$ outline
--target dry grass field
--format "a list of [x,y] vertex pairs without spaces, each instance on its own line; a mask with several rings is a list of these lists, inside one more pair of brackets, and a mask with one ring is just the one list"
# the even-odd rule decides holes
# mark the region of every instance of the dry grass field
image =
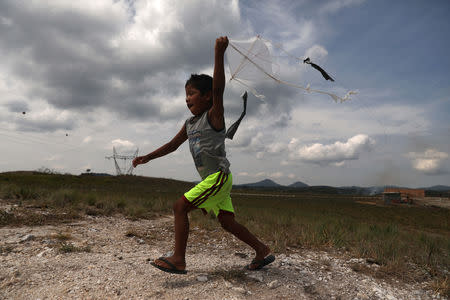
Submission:
[[[366,259],[380,268],[368,268],[364,265],[355,263],[353,270],[369,274],[374,277],[412,282],[432,281],[431,288],[449,297],[450,267],[450,210],[444,208],[419,206],[383,206],[366,204],[373,202],[370,198],[362,200],[353,196],[322,193],[290,192],[269,191],[235,190],[233,196],[238,221],[246,225],[261,238],[269,242],[275,252],[287,252],[291,249],[323,250]],[[133,220],[148,219],[171,213],[172,204],[183,192],[192,187],[193,183],[164,179],[129,176],[116,177],[108,176],[80,176],[37,173],[33,172],[0,173],[0,198],[12,205],[10,210],[0,210],[0,226],[44,225],[70,222],[88,215],[94,216],[101,215],[110,216],[119,214]],[[214,216],[205,217],[199,212],[192,212],[191,224],[206,230],[215,230],[218,226]],[[87,251],[90,249],[73,249],[61,238],[61,251]],[[44,208],[52,213],[37,213]],[[9,250],[1,248],[0,254]],[[29,207],[34,210],[21,209]]]

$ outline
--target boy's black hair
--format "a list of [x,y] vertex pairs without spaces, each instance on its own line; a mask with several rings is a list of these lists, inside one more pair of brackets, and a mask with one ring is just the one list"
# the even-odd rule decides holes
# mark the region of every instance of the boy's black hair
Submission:
[[189,85],[199,90],[201,93],[203,95],[208,92],[212,90],[213,83],[213,79],[211,76],[204,74],[199,74],[201,75],[195,74],[191,74],[191,77],[186,81],[185,88]]

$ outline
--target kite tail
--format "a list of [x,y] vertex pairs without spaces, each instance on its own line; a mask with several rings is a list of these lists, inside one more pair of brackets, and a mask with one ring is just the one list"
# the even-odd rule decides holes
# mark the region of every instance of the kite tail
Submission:
[[243,100],[243,111],[240,116],[239,119],[230,126],[226,133],[226,138],[232,140],[242,120],[246,114],[247,100],[247,92],[246,90],[242,96],[241,96]]

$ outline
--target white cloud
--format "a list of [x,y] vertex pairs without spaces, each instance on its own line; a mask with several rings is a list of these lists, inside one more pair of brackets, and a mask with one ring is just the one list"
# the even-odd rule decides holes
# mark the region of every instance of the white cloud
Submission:
[[270,153],[278,153],[283,152],[286,148],[286,147],[285,143],[277,142],[275,143],[269,144],[266,149],[267,152]]
[[412,161],[413,168],[421,172],[426,174],[433,175],[440,174],[448,172],[447,168],[445,166],[445,162],[449,156],[446,152],[440,152],[435,149],[430,148],[422,152],[409,152],[407,155]]
[[271,178],[275,178],[277,179],[285,177],[284,173],[282,172],[273,172],[275,173],[271,173],[270,176]]
[[82,143],[85,144],[90,143],[92,141],[92,137],[91,136],[87,136],[83,139]]
[[334,13],[346,7],[352,6],[355,5],[359,5],[365,1],[366,0],[333,0],[335,1],[330,1],[326,3],[320,8],[320,12],[323,13]]
[[71,130],[77,127],[77,123],[73,113],[67,110],[60,110],[53,107],[42,101],[36,101],[30,106],[26,103],[22,104],[21,102],[11,103],[10,108],[17,104],[17,107],[13,111],[23,107],[24,114],[20,114],[20,118],[14,118],[16,128],[21,131],[36,132],[54,132],[58,130],[65,130],[63,131]]
[[116,139],[115,140],[111,141],[111,145],[106,148],[108,149],[112,149],[110,148],[115,147],[117,151],[129,151],[136,150],[136,145],[128,140]]
[[292,138],[289,143],[288,145],[288,149],[289,151],[293,151],[297,148],[299,144],[299,140],[296,138]]
[[47,161],[54,161],[59,160],[61,159],[61,155],[54,155],[50,156],[44,159]]
[[[299,160],[322,165],[333,164],[340,167],[345,161],[359,159],[360,154],[371,150],[375,142],[368,136],[364,134],[359,134],[342,143],[338,141],[332,144],[326,145],[318,143],[308,146],[302,146],[290,153],[289,158],[292,160]],[[291,140],[291,146],[293,144]]]
[[328,51],[322,46],[317,44],[315,45],[314,45],[308,49],[307,49],[305,53],[305,57],[309,57],[313,62],[315,61],[317,62],[322,60],[327,57],[328,53]]
[[6,26],[11,26],[13,23],[11,19],[9,18],[5,18],[7,17],[0,16],[0,23]]

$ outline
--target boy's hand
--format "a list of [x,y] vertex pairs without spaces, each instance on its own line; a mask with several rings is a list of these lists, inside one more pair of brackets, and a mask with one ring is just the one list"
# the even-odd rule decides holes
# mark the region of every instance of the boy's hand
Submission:
[[222,55],[225,51],[227,47],[229,42],[227,36],[223,36],[216,39],[215,49],[216,53],[221,53]]
[[140,164],[144,164],[148,162],[150,160],[146,157],[148,156],[141,156],[134,158],[132,162],[132,164],[134,168],[138,165]]

